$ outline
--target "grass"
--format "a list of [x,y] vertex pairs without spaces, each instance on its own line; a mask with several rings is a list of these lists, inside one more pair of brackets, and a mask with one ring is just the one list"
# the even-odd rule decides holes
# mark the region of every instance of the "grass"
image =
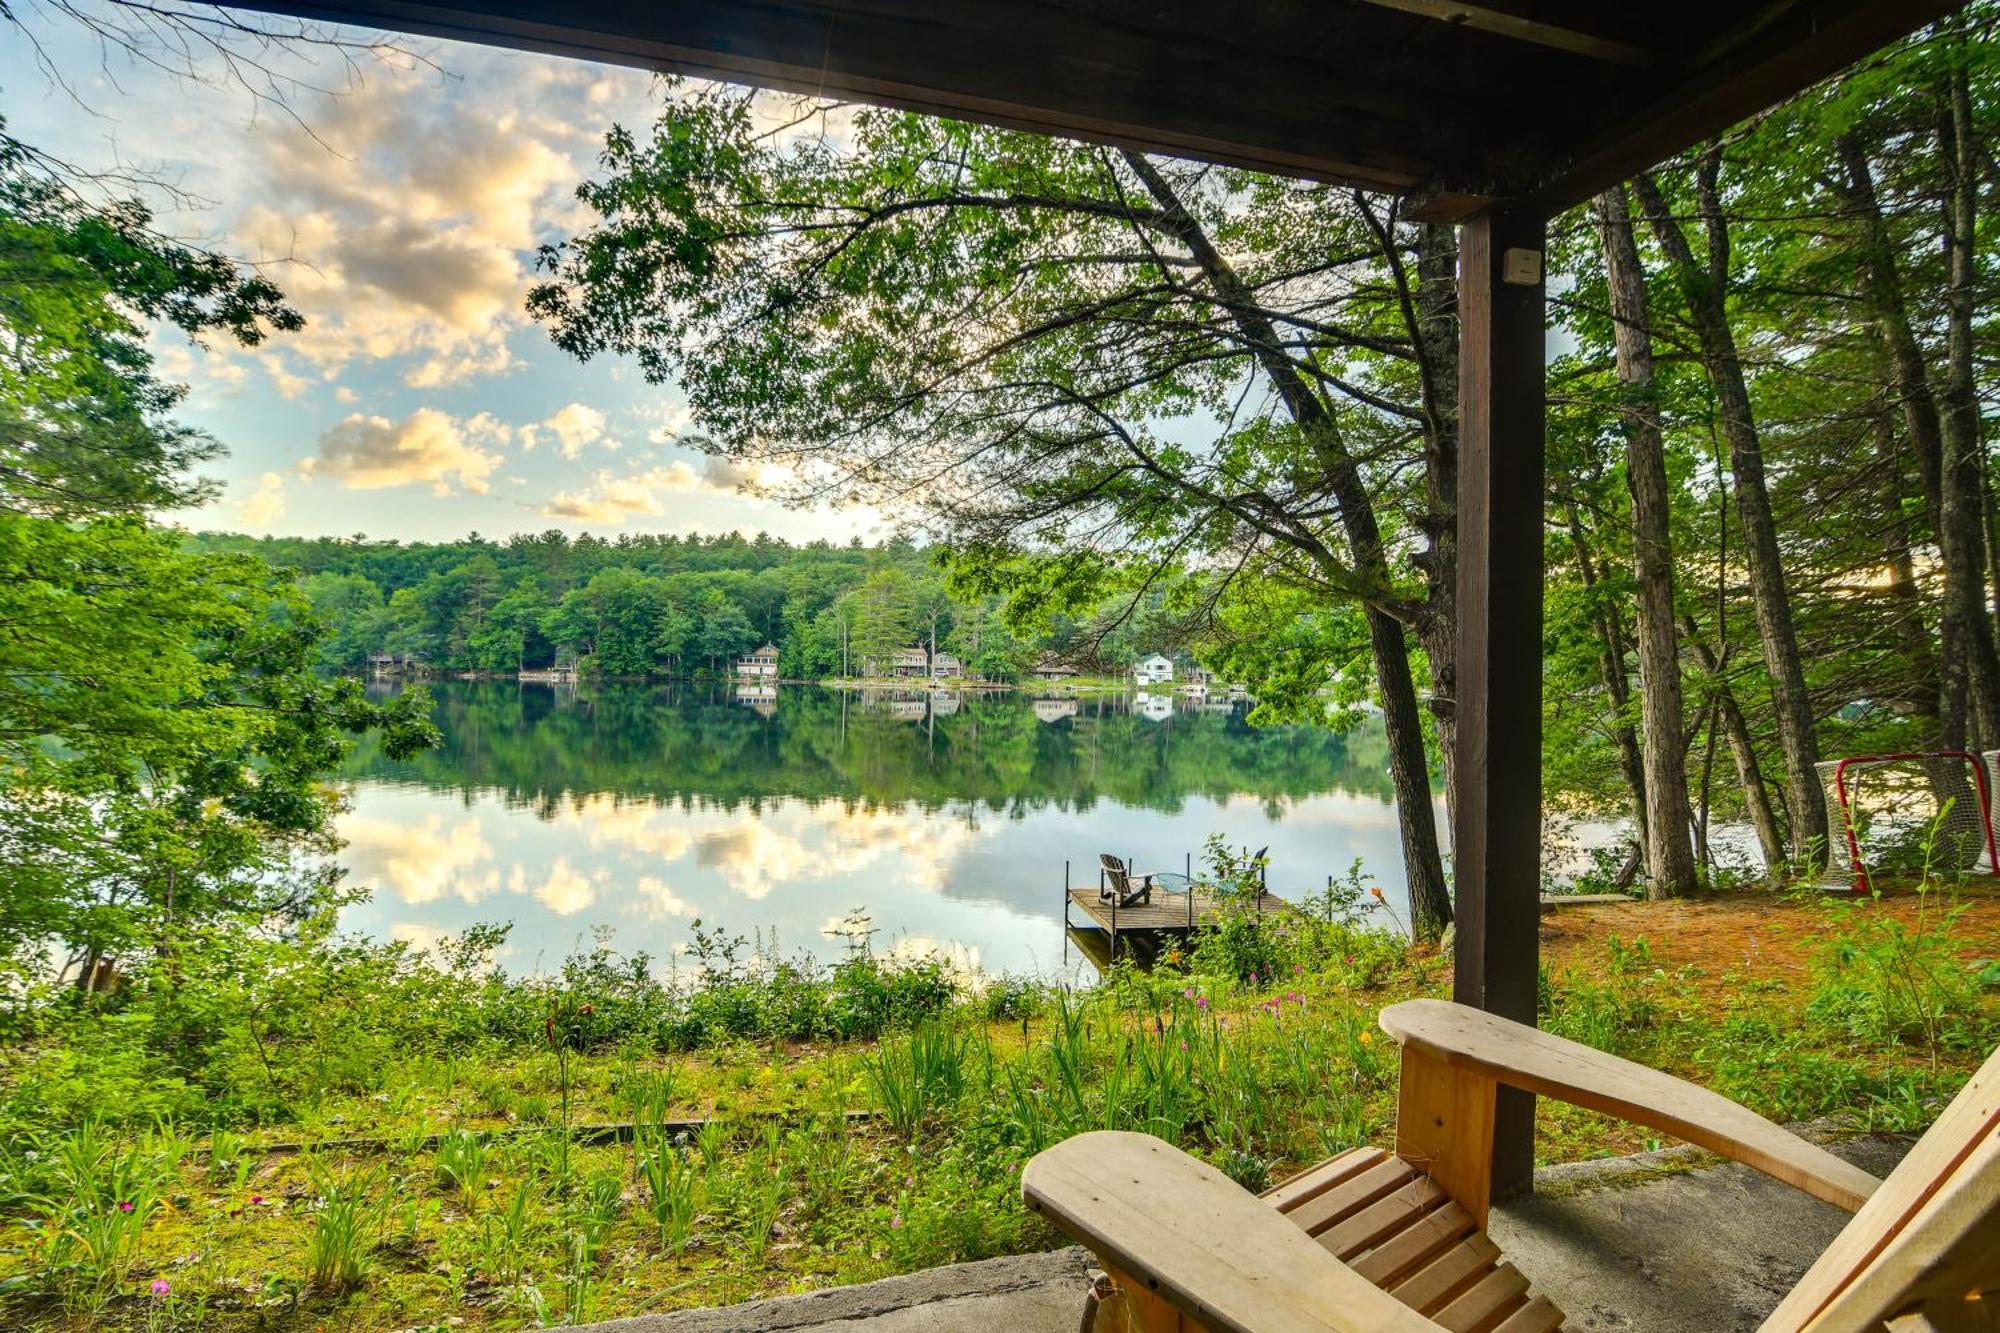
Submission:
[[[1197,948],[1189,973],[1121,974],[1081,995],[1013,987],[1003,1015],[979,999],[919,1012],[875,1041],[718,1038],[688,1050],[631,1026],[596,1028],[616,995],[578,987],[565,995],[560,1027],[534,1022],[519,1039],[400,1039],[393,1052],[293,1094],[263,1121],[194,1132],[170,1122],[44,1124],[0,1150],[0,1324],[29,1329],[388,1330],[439,1326],[501,1330],[734,1301],[1059,1243],[1017,1200],[1020,1166],[1040,1148],[1085,1128],[1139,1128],[1188,1147],[1255,1189],[1337,1150],[1390,1138],[1398,1062],[1373,1020],[1382,1004],[1448,988],[1446,961],[1375,938],[1319,926],[1298,939],[1257,941],[1240,957]],[[1900,901],[1839,907],[1758,899],[1720,928],[1728,903],[1589,909],[1558,917],[1543,992],[1546,1025],[1582,1041],[1697,1078],[1781,1120],[1842,1113],[1860,1128],[1920,1125],[2000,1033],[1994,995],[1971,965],[1996,954],[1993,903],[1969,912],[1943,898],[1917,913]],[[1538,1155],[1553,1162],[1653,1146],[1644,1134],[1544,1101],[1538,1117]],[[32,1061],[61,1056],[30,1043],[7,1072],[14,1107],[46,1104]],[[262,1070],[247,1061],[231,1078],[261,1088]]]

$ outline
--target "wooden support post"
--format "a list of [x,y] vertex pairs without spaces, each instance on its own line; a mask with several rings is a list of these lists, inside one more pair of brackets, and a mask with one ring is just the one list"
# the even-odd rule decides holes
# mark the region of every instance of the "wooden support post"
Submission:
[[[1544,215],[1532,206],[1502,205],[1465,223],[1460,239],[1460,431],[1457,528],[1456,751],[1452,813],[1456,929],[1454,999],[1531,1025],[1536,1020],[1538,961],[1545,376]],[[1491,1198],[1504,1198],[1531,1188],[1533,1163],[1533,1099],[1515,1089],[1498,1092],[1491,1149]]]

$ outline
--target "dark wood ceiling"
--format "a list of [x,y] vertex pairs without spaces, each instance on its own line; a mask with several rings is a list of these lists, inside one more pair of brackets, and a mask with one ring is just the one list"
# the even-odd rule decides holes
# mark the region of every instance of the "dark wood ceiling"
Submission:
[[1421,196],[1432,217],[1462,216],[1499,197],[1566,207],[1835,71],[1957,6],[1954,0],[1194,0],[358,0],[255,0],[241,7],[687,73],[912,109]]

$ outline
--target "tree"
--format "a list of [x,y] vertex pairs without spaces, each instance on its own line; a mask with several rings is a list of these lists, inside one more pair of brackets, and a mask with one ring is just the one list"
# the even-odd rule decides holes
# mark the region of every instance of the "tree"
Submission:
[[1661,420],[1655,393],[1650,317],[1644,280],[1625,191],[1614,187],[1594,202],[1601,231],[1618,377],[1625,392],[1626,478],[1632,507],[1637,638],[1644,741],[1643,823],[1650,897],[1682,896],[1696,888],[1696,869],[1689,834],[1689,811],[1674,574],[1671,502]]
[[1721,193],[1722,149],[1720,143],[1708,146],[1697,158],[1693,183],[1695,210],[1703,229],[1705,252],[1699,261],[1655,174],[1645,172],[1633,183],[1643,211],[1678,290],[1717,403],[1721,433],[1726,443],[1761,650],[1771,684],[1776,724],[1785,765],[1790,828],[1788,846],[1793,862],[1805,866],[1825,837],[1825,802],[1816,768],[1819,756],[1811,696],[1808,690],[1766,477],[1764,457],[1743,363],[1728,311],[1731,270],[1730,232]]
[[[184,927],[209,920],[295,921],[335,897],[333,877],[295,872],[298,850],[328,851],[336,794],[323,782],[354,733],[380,728],[389,749],[404,755],[435,741],[420,691],[378,707],[354,680],[319,675],[321,620],[293,576],[252,556],[184,552],[179,533],[145,524],[146,510],[200,498],[205,489],[185,473],[215,448],[166,416],[179,394],[155,381],[135,313],[253,343],[270,327],[297,326],[275,290],[220,258],[157,241],[137,208],[89,209],[51,183],[27,178],[12,141],[0,148],[0,339],[9,353],[0,359],[0,765],[0,946],[17,959],[50,946],[68,950],[72,976],[91,985],[100,959],[147,945],[164,954]],[[367,589],[325,586],[321,591],[365,603]]]
[[712,591],[704,597],[698,611],[698,625],[696,636],[700,651],[707,659],[712,670],[719,669],[722,663],[735,658],[756,645],[757,631],[743,610],[719,591]]

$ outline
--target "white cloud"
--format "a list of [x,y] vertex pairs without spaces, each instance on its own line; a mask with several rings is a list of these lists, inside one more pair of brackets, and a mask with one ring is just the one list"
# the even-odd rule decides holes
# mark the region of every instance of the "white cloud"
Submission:
[[281,117],[257,125],[248,158],[253,187],[240,196],[258,200],[236,222],[237,244],[256,259],[293,260],[282,280],[288,297],[307,317],[307,328],[284,339],[286,346],[322,371],[359,359],[399,358],[405,383],[425,389],[508,372],[518,366],[507,337],[528,323],[524,308],[534,245],[561,230],[575,207],[568,188],[587,174],[605,128],[645,86],[643,74],[561,69],[560,62],[466,58],[474,72],[463,87],[442,83],[430,68],[371,68],[367,82],[301,107],[308,129]]
[[757,498],[792,475],[771,465],[755,465],[708,455],[697,466],[680,461],[622,476],[600,469],[587,486],[575,491],[561,491],[540,507],[542,515],[601,524],[620,524],[636,517],[656,517],[665,513],[665,496],[701,493]]
[[404,904],[420,905],[451,896],[473,903],[499,887],[497,872],[475,874],[475,868],[491,859],[491,850],[483,836],[479,819],[472,815],[447,829],[436,814],[416,823],[352,813],[339,819],[338,830],[347,844],[342,858],[357,882],[366,885],[385,883]]
[[547,881],[535,890],[533,896],[541,904],[559,915],[573,915],[588,908],[595,901],[596,892],[589,878],[571,867],[566,859],[558,858],[552,867]]
[[631,416],[649,425],[645,437],[654,444],[668,444],[676,441],[693,425],[693,412],[687,404],[669,400],[665,400],[632,409]]
[[342,385],[335,388],[334,395],[337,402],[346,405],[357,403],[359,397],[355,390],[347,386]]
[[262,474],[254,491],[240,503],[239,515],[243,523],[253,529],[267,529],[284,516],[286,505],[285,480],[278,472],[267,472]]
[[663,879],[651,875],[639,877],[635,886],[647,915],[654,918],[671,917],[694,917],[697,911],[694,905],[679,897]]
[[298,467],[303,475],[331,477],[348,489],[379,489],[415,484],[429,484],[434,495],[451,495],[453,479],[466,491],[483,495],[489,488],[489,477],[501,465],[501,455],[479,448],[459,421],[438,409],[423,407],[396,424],[383,417],[352,414],[320,436],[318,457],[303,460]]
[[540,508],[543,515],[604,524],[618,524],[639,516],[657,516],[664,513],[663,496],[703,489],[703,479],[695,469],[682,461],[622,477],[607,471],[599,471],[590,485],[576,492],[560,492]]
[[[523,450],[532,450],[539,441],[540,432],[547,431],[555,437],[562,457],[572,460],[578,458],[585,446],[605,439],[607,417],[603,412],[580,402],[571,402],[544,420],[523,429],[521,435]],[[618,447],[615,441],[606,440],[606,446],[614,450]]]

